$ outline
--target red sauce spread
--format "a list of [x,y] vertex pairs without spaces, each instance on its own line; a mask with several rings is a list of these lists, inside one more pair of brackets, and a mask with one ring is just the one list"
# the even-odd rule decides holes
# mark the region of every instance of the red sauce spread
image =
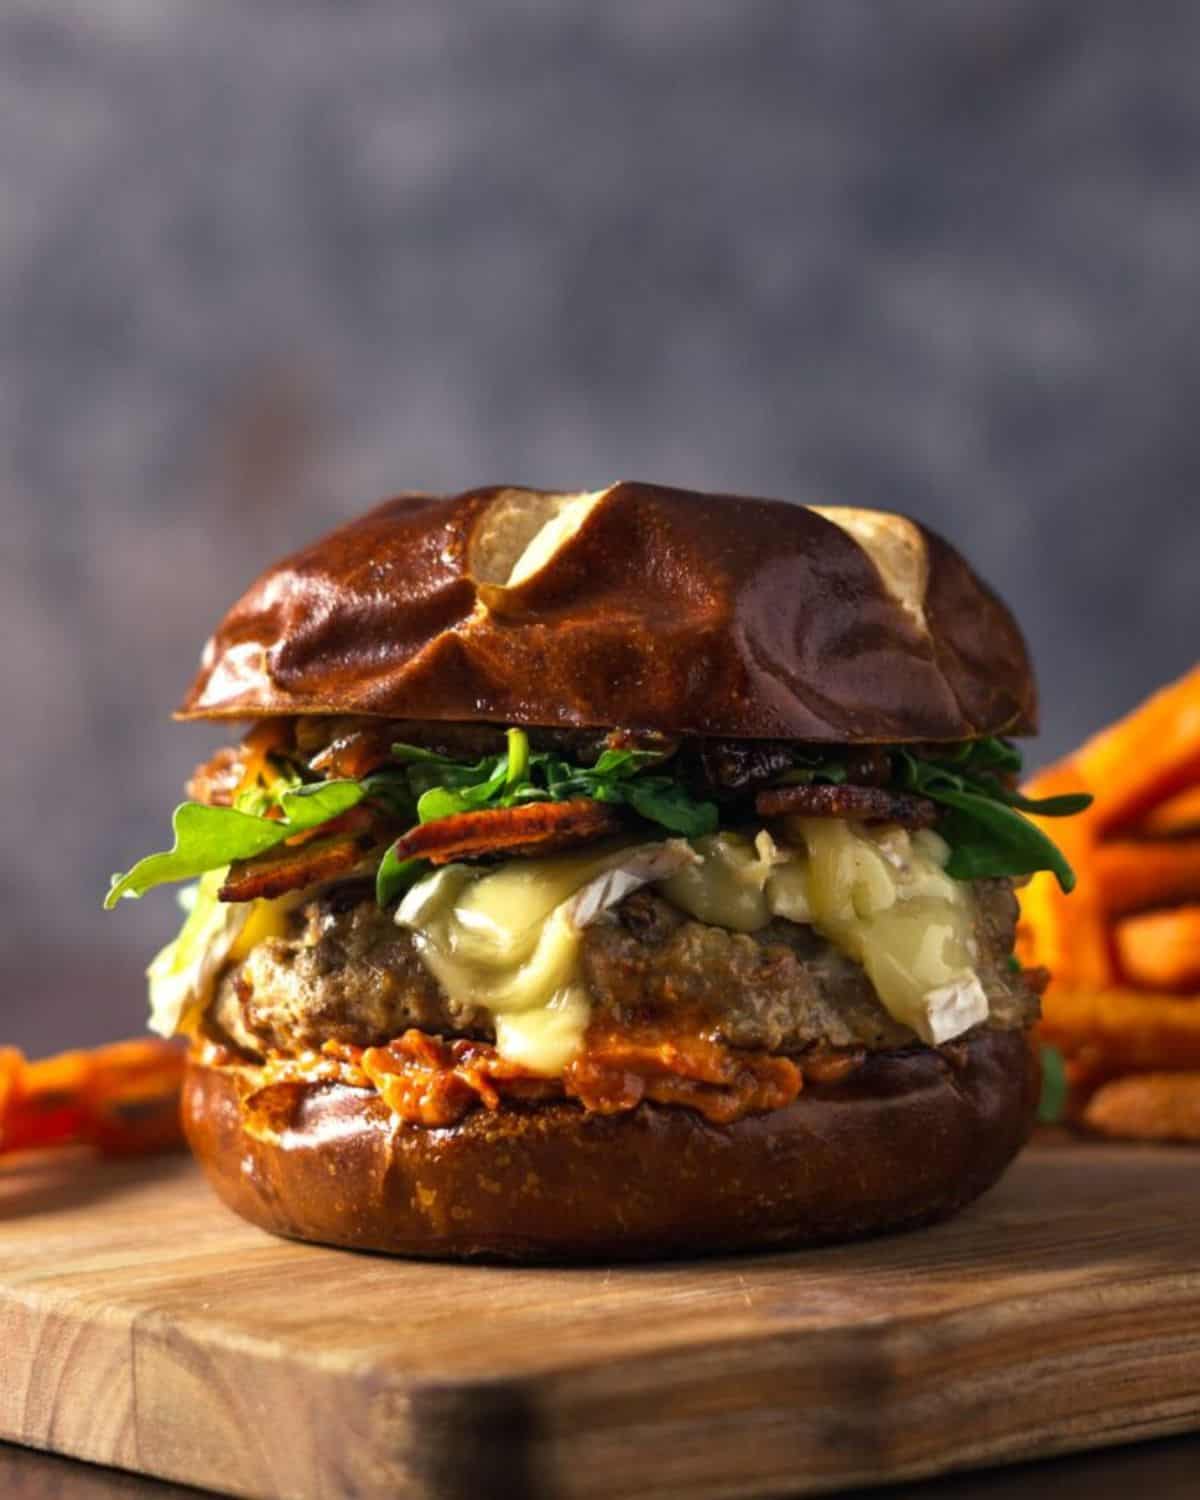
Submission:
[[650,1023],[632,1030],[598,1022],[589,1027],[582,1052],[568,1064],[562,1081],[566,1095],[578,1099],[589,1112],[614,1113],[633,1108],[643,1100],[691,1107],[713,1123],[729,1124],[745,1115],[780,1108],[794,1101],[803,1083],[801,1070],[791,1059],[736,1049],[697,1034],[671,1034]]
[[360,1068],[396,1116],[404,1121],[430,1126],[447,1126],[458,1122],[475,1106],[498,1110],[504,1097],[531,1100],[554,1098],[562,1094],[558,1080],[541,1077],[499,1057],[493,1045],[462,1039],[447,1041],[412,1028],[383,1047],[368,1048],[361,1053]]
[[[363,1048],[332,1041],[295,1057],[273,1054],[254,1070],[253,1096],[260,1097],[277,1085],[334,1083],[377,1091],[398,1120],[438,1128],[456,1124],[475,1108],[497,1110],[506,1103],[575,1099],[589,1113],[613,1114],[634,1109],[642,1100],[691,1108],[713,1124],[730,1124],[747,1115],[783,1108],[795,1100],[805,1082],[832,1085],[860,1067],[863,1051],[817,1052],[796,1059],[729,1047],[695,1028],[673,1030],[656,1018],[618,1024],[610,1018],[592,1022],[581,1050],[559,1078],[548,1078],[501,1057],[492,1044],[464,1038],[445,1039],[412,1028],[383,1046]],[[241,1061],[228,1049],[209,1042],[200,1049],[203,1062],[217,1066]]]
[[591,1113],[613,1114],[632,1109],[644,1100],[689,1107],[714,1124],[730,1124],[748,1114],[780,1109],[795,1100],[806,1078],[821,1083],[836,1082],[860,1065],[861,1052],[829,1053],[799,1060],[733,1048],[694,1032],[672,1033],[652,1022],[625,1028],[601,1021],[590,1026],[582,1050],[559,1078],[545,1078],[499,1056],[493,1045],[468,1039],[443,1039],[412,1028],[386,1045],[364,1049],[334,1042],[299,1058],[271,1057],[264,1066],[264,1084],[288,1082],[328,1082],[375,1089],[398,1120],[430,1127],[454,1126],[476,1107],[496,1111],[506,1103],[573,1099]]

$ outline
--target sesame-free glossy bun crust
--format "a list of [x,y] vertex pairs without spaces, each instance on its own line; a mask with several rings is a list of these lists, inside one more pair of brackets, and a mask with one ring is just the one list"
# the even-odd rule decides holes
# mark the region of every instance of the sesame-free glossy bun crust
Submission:
[[[202,667],[179,712],[184,719],[327,713],[550,726],[621,726],[685,734],[839,742],[947,741],[1036,730],[1036,690],[1021,634],[1007,609],[945,541],[905,518],[867,511],[820,511],[797,505],[624,482],[599,493],[582,523],[543,564],[512,585],[495,559],[515,560],[494,538],[555,503],[548,492],[491,487],[448,498],[409,496],[390,501],[268,570],[230,611],[205,649]],[[899,559],[901,579],[880,565],[880,558]]]
[[240,1101],[255,1082],[251,1068],[190,1063],[184,1091],[184,1123],[191,1146],[223,1201],[250,1221],[277,1234],[334,1245],[432,1258],[488,1258],[523,1262],[627,1259],[799,1246],[913,1227],[954,1213],[993,1184],[1029,1136],[1037,1098],[1037,1065],[1023,1033],[982,1030],[958,1047],[954,1063],[928,1049],[872,1054],[853,1076],[839,1085],[808,1085],[792,1106],[716,1127],[686,1108],[643,1104],[632,1111],[603,1117],[567,1103],[475,1111],[453,1128],[397,1125],[376,1093],[339,1085],[295,1085],[269,1127]]

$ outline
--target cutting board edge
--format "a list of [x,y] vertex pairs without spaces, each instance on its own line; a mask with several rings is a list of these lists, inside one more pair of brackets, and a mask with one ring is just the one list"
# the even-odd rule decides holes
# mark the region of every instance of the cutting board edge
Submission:
[[[654,1350],[623,1348],[620,1319],[648,1300],[595,1287],[588,1316],[572,1313],[580,1283],[546,1288],[554,1318],[512,1318],[502,1298],[492,1346],[524,1327],[554,1355],[524,1368],[476,1370],[461,1337],[439,1345],[436,1318],[409,1342],[400,1331],[373,1352],[362,1342],[321,1358],[321,1332],[346,1314],[337,1291],[354,1264],[325,1262],[309,1280],[310,1314],[287,1328],[254,1319],[259,1287],[240,1282],[220,1311],[241,1307],[245,1322],[212,1323],[206,1299],[223,1295],[206,1258],[175,1286],[137,1266],[122,1284],[113,1247],[154,1232],[183,1239],[195,1196],[153,1179],[130,1202],[66,1210],[56,1218],[58,1276],[39,1285],[22,1280],[21,1267],[40,1264],[38,1220],[28,1220],[14,1278],[0,1292],[0,1330],[20,1378],[0,1381],[0,1431],[7,1440],[189,1484],[208,1482],[251,1500],[333,1500],[347,1493],[412,1500],[485,1493],[498,1472],[521,1476],[521,1494],[562,1499],[740,1500],[765,1493],[811,1494],[1111,1446],[1200,1427],[1200,1271],[1187,1256],[1194,1198],[1177,1186],[1191,1163],[1172,1160],[1112,1163],[1085,1183],[1083,1158],[1028,1175],[1028,1208],[998,1202],[999,1213],[931,1234],[909,1266],[881,1260],[872,1297],[859,1296],[875,1256],[814,1261],[815,1276],[753,1274],[756,1261],[746,1260],[753,1301],[738,1276],[713,1300],[704,1268],[683,1265],[662,1276],[684,1295]],[[357,1305],[373,1309],[380,1285],[408,1286],[367,1261]],[[788,1324],[824,1294],[834,1298],[834,1325]],[[1108,1202],[1128,1232],[1096,1239],[1086,1229]],[[90,1240],[106,1212],[119,1232],[112,1242]],[[740,1335],[727,1313],[743,1294],[748,1312]],[[1027,1229],[1046,1221],[1062,1226],[1057,1242]],[[415,1347],[425,1366],[412,1376],[403,1364]],[[885,1309],[863,1321],[859,1306]]]
[[[1185,1402],[1166,1402],[1149,1414],[1143,1412],[1098,1427],[1077,1427],[1062,1434],[1038,1433],[1018,1442],[1007,1435],[937,1455],[924,1454],[899,1463],[883,1454],[878,1461],[796,1481],[796,1469],[790,1459],[774,1471],[772,1494],[799,1496],[830,1494],[855,1486],[886,1484],[972,1471],[996,1462],[1015,1464],[1117,1446],[1200,1430],[1200,1386]],[[534,1500],[554,1496],[561,1500],[583,1500],[602,1495],[614,1500],[643,1495],[648,1500],[748,1500],[765,1492],[759,1478],[726,1483],[723,1479],[700,1486],[692,1474],[646,1483],[641,1476],[626,1489],[614,1488],[611,1473],[592,1488],[560,1483],[545,1473],[546,1463],[536,1439],[514,1466],[511,1446],[503,1455],[507,1475],[521,1474],[521,1484],[510,1492]],[[380,1485],[357,1493],[387,1495],[402,1500],[414,1497],[489,1493],[479,1485],[497,1472],[488,1445],[473,1445],[464,1464],[444,1445],[435,1451],[417,1452],[411,1473],[382,1476]],[[133,1454],[108,1444],[66,1434],[37,1437],[0,1423],[0,1441],[187,1485],[199,1483],[193,1458],[174,1462],[155,1452]],[[218,1476],[222,1491],[246,1500],[280,1500],[309,1493],[329,1500],[341,1492],[325,1483],[312,1490],[284,1489],[273,1483],[240,1482],[235,1472]],[[481,1394],[511,1395],[507,1382],[486,1380],[453,1391],[456,1403]],[[419,1401],[446,1394],[443,1386],[435,1382],[409,1393]],[[504,1403],[491,1400],[488,1426],[504,1411]],[[587,1468],[575,1454],[569,1465],[576,1475]],[[781,1407],[778,1419],[791,1422],[795,1414]]]
[[[835,1336],[819,1330],[791,1331],[743,1342],[732,1367],[727,1359],[737,1340],[683,1349],[653,1361],[654,1378],[641,1390],[636,1376],[652,1363],[636,1357],[575,1376],[580,1386],[633,1374],[628,1400],[632,1409],[662,1395],[663,1370],[675,1360],[695,1382],[696,1416],[671,1430],[660,1414],[640,1433],[636,1421],[611,1424],[611,1444],[595,1404],[581,1403],[580,1418],[547,1442],[543,1434],[536,1470],[550,1472],[542,1492],[572,1500],[622,1500],[627,1495],[714,1500],[762,1494],[790,1479],[789,1494],[817,1494],[856,1485],[894,1482],[1002,1462],[1017,1462],[1200,1428],[1200,1346],[1184,1334],[1164,1343],[1150,1313],[1200,1329],[1200,1276],[1188,1276],[1195,1289],[1187,1307],[1156,1305],[1153,1294],[1170,1276],[1072,1289],[1057,1300],[1073,1303],[1071,1325],[1061,1304],[1054,1309],[1057,1336],[1071,1326],[1076,1342],[1064,1353],[1031,1361],[1018,1348],[971,1378],[956,1376],[949,1404],[932,1395],[905,1396],[914,1360],[936,1363],[949,1347],[962,1357],[990,1341],[989,1323],[1001,1309],[1010,1319],[1018,1303],[982,1304]],[[1085,1400],[1037,1426],[1037,1395],[1030,1396],[1023,1407],[1001,1402],[1007,1385],[1034,1380],[1064,1393],[1086,1394],[1088,1377],[1114,1360],[1139,1370],[1139,1390],[1154,1380],[1162,1393],[1148,1406],[1145,1396],[1098,1419]],[[750,1482],[716,1482],[711,1451],[733,1452],[712,1442],[715,1429],[729,1420],[729,1386],[752,1392],[754,1380],[773,1388],[734,1421],[753,1426],[763,1467]],[[627,1490],[613,1484],[613,1450],[674,1444],[686,1451],[688,1431],[709,1439],[702,1469],[651,1486],[642,1480]],[[964,1423],[981,1408],[1007,1412],[1010,1419],[989,1435],[924,1450],[904,1446],[906,1434],[936,1416],[938,1404],[958,1409]],[[871,1461],[814,1477],[811,1459],[831,1438],[874,1453]],[[795,1388],[806,1346],[820,1347],[820,1358],[810,1363],[813,1391]],[[720,1360],[723,1392],[703,1388],[703,1365]],[[557,1372],[555,1399],[560,1407],[572,1399],[570,1372]],[[1028,1329],[1036,1329],[1045,1299],[1029,1298],[1024,1309]],[[1094,1313],[1102,1306],[1109,1325],[1104,1336],[1095,1335]],[[783,1435],[783,1450],[769,1454],[765,1443]],[[607,1475],[594,1485],[577,1481],[588,1473]],[[725,1396],[720,1421],[706,1414]],[[796,1488],[794,1475],[807,1470],[810,1481]],[[791,1401],[777,1400],[791,1376]],[[866,1422],[849,1420],[846,1413],[867,1413]],[[545,1411],[531,1425],[545,1429]],[[683,1382],[666,1388],[677,1397]],[[825,1407],[811,1403],[823,1391]],[[564,1457],[554,1460],[556,1442]]]

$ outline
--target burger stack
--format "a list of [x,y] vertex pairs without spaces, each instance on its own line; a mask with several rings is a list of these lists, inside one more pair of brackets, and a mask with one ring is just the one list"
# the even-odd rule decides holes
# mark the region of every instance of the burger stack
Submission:
[[303,1239],[417,1255],[595,1259],[803,1244],[914,1226],[953,1212],[992,1184],[1028,1136],[1038,1089],[1029,1036],[1045,974],[1015,960],[1015,880],[1041,869],[1069,889],[1070,861],[1026,813],[1071,814],[1088,800],[1074,793],[1034,802],[1019,791],[1018,737],[1036,729],[1036,689],[1025,645],[1010,612],[944,540],[902,516],[621,483],[586,493],[491,487],[451,497],[401,496],[274,566],[231,609],[208,644],[180,718],[243,724],[195,774],[174,817],[174,845],[114,879],[109,902],[181,881],[189,915],[149,971],[152,1027],[190,1041],[183,1122],[217,1193],[261,1227]]

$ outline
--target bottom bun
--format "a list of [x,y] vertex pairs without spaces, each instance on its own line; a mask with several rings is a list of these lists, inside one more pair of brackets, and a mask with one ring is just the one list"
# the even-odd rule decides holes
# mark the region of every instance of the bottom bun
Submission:
[[1038,1097],[1037,1065],[1023,1033],[986,1031],[959,1047],[954,1063],[927,1049],[870,1055],[855,1074],[837,1085],[807,1085],[795,1104],[728,1125],[710,1125],[691,1110],[645,1104],[620,1115],[589,1115],[570,1103],[478,1110],[448,1129],[398,1124],[376,1093],[340,1085],[275,1085],[275,1110],[242,1108],[256,1081],[253,1068],[189,1064],[182,1102],[187,1139],[220,1197],[236,1212],[279,1236],[409,1256],[504,1260],[625,1260],[817,1244],[913,1227],[953,1214],[992,1185],[1029,1138]]
[[475,1111],[451,1128],[399,1125],[376,1093],[337,1084],[291,1085],[284,1116],[273,1130],[248,1126],[241,1102],[255,1070],[190,1062],[184,1093],[184,1122],[190,1144],[222,1200],[248,1220],[277,1234],[334,1245],[423,1257],[560,1261],[627,1259],[805,1245],[915,1227],[958,1211],[992,1184],[1026,1141],[1032,1125],[1038,1088],[1036,1061],[1022,1032],[983,1031],[958,1047],[954,1062],[929,1049],[869,1055],[859,1071],[837,1085],[808,1084],[793,1105],[719,1127],[685,1108],[644,1104],[618,1115],[589,1114],[570,1102]]

